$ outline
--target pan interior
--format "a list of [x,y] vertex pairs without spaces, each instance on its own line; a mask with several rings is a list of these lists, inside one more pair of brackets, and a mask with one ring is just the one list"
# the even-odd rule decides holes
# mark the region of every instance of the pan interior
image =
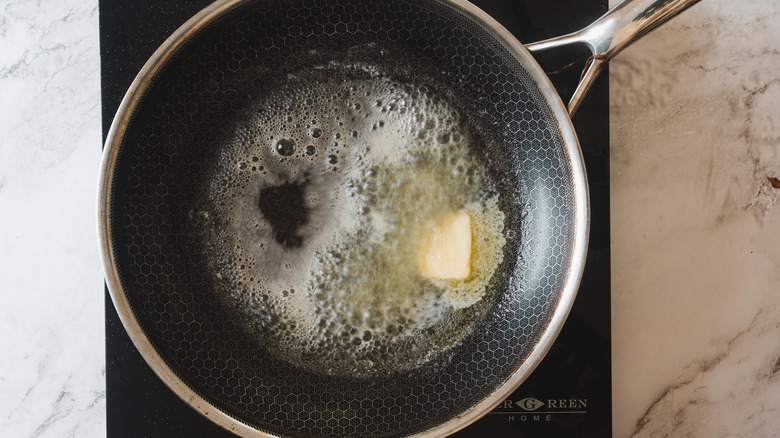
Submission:
[[[285,1],[247,1],[227,12],[189,40],[158,73],[137,106],[122,139],[111,190],[111,237],[122,289],[146,338],[186,386],[223,412],[253,427],[273,434],[295,436],[331,435],[382,436],[420,433],[468,410],[501,385],[528,358],[557,305],[571,258],[574,209],[572,170],[561,135],[542,93],[520,61],[482,27],[452,7],[435,2],[403,1],[383,2],[340,0],[327,2]],[[474,161],[483,167],[484,179],[502,217],[503,261],[487,283],[487,294],[475,304],[454,311],[424,339],[415,352],[432,351],[425,359],[396,360],[398,367],[358,367],[354,373],[317,368],[316,354],[307,362],[280,355],[275,344],[258,342],[257,313],[263,303],[238,303],[233,295],[249,288],[242,266],[251,264],[227,249],[236,246],[230,235],[220,233],[231,210],[226,190],[225,162],[246,166],[237,170],[262,172],[260,160],[232,160],[231,147],[241,135],[241,123],[256,112],[258,102],[283,102],[276,97],[289,84],[308,74],[340,83],[376,78],[376,72],[398,88],[425,89],[455,112]],[[308,145],[298,139],[286,159],[314,160],[327,168],[348,165],[347,145],[332,152],[312,139],[313,155],[306,154]],[[359,72],[322,74],[314,66],[363,65]],[[277,170],[278,186],[288,183],[288,195],[306,181]],[[285,155],[293,146],[270,137],[268,151]],[[271,235],[274,241],[295,247],[300,234]],[[336,96],[337,104],[355,104],[344,96]],[[388,349],[387,358],[404,346]],[[314,126],[299,128],[310,133]]]
[[[214,290],[223,290],[227,306],[233,304],[246,321],[249,334],[270,351],[307,370],[328,374],[369,376],[409,370],[446,351],[459,342],[482,317],[487,307],[481,300],[503,256],[503,214],[498,207],[498,194],[481,157],[471,153],[475,139],[448,98],[433,91],[429,81],[403,81],[396,68],[391,74],[369,61],[382,57],[399,58],[371,44],[340,53],[311,52],[299,56],[295,66],[279,83],[269,83],[236,124],[235,134],[220,148],[204,205],[196,214],[208,219],[201,245],[217,254]],[[461,210],[470,217],[473,230],[472,273],[466,280],[435,280],[419,275],[419,251],[431,224]]]

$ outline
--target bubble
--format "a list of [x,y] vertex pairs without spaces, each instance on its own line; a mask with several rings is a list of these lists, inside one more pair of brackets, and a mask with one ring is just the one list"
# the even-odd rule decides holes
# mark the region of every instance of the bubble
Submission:
[[322,130],[318,128],[314,128],[310,131],[310,135],[315,138],[319,138],[322,134]]
[[305,153],[310,156],[315,154],[316,150],[316,148],[312,145],[308,145],[305,149]]
[[327,158],[328,163],[331,164],[337,164],[338,162],[339,161],[337,156],[335,155],[329,155]]
[[294,154],[297,148],[297,146],[293,139],[288,139],[284,138],[279,140],[276,144],[275,149],[277,153],[283,156],[290,156]]

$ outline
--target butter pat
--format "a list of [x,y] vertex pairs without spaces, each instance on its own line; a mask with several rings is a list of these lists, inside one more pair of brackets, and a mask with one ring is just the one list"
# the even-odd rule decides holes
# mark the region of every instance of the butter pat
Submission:
[[425,236],[421,247],[420,262],[420,269],[423,274],[436,279],[467,279],[471,273],[471,259],[472,243],[471,220],[470,216],[462,211],[447,216],[430,228]]

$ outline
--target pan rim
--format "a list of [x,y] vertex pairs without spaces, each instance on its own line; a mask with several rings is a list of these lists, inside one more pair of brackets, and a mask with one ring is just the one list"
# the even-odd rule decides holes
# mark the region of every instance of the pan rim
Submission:
[[[178,48],[207,24],[248,0],[217,0],[186,21],[155,51],[136,76],[122,99],[106,137],[100,171],[97,217],[101,260],[109,293],[122,323],[131,340],[156,375],[180,398],[198,412],[222,428],[247,438],[276,436],[259,430],[230,416],[201,397],[180,380],[150,343],[132,312],[119,279],[111,237],[111,190],[114,179],[114,171],[123,137],[136,106],[156,75]],[[588,241],[590,216],[589,193],[583,157],[574,128],[565,106],[549,79],[528,51],[512,34],[493,18],[474,5],[464,0],[437,0],[465,14],[478,23],[527,69],[528,73],[538,86],[560,130],[571,167],[574,196],[574,228],[571,260],[557,307],[538,341],[527,358],[509,378],[486,398],[460,415],[414,436],[425,437],[448,435],[464,428],[488,413],[516,389],[534,370],[548,351],[557,337],[574,302],[583,272]]]

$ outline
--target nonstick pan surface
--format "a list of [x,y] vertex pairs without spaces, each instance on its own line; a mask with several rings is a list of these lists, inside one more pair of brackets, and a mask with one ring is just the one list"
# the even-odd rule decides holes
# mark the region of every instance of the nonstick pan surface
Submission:
[[[490,18],[466,3],[446,2],[337,0],[326,2],[292,1],[224,1],[215,3],[183,26],[149,61],[128,92],[111,129],[104,156],[100,208],[104,263],[111,295],[130,336],[152,368],[185,401],[218,424],[243,436],[385,436],[443,434],[467,425],[501,400],[535,368],[559,331],[576,293],[586,249],[588,213],[587,189],[579,149],[566,109],[530,55]],[[456,109],[473,140],[471,153],[484,165],[498,195],[498,207],[504,215],[503,260],[478,304],[453,312],[470,328],[453,344],[414,366],[394,367],[394,350],[387,351],[375,368],[332,373],[288,360],[258,340],[264,329],[252,324],[230,299],[245,292],[240,280],[225,277],[213,231],[221,226],[213,219],[213,206],[231,202],[213,187],[227,143],[258,99],[284,89],[287,81],[309,74],[321,82],[341,81],[352,73],[331,73],[311,66],[368,65],[398,83],[423,87]],[[288,251],[296,251],[295,241],[277,242]]]

